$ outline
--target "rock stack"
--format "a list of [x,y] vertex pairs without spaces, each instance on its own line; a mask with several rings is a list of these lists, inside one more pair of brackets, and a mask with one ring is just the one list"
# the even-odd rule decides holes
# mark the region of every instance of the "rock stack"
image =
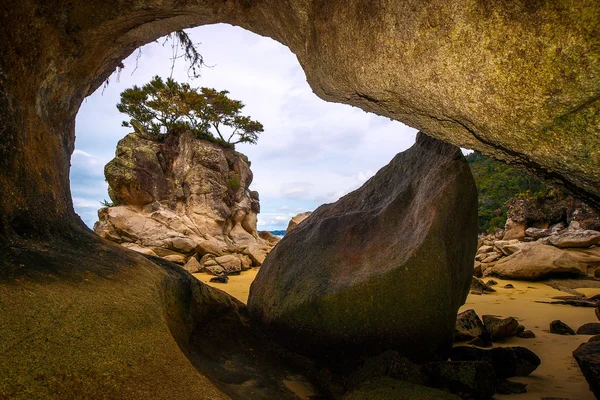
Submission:
[[261,265],[274,242],[260,237],[257,231],[257,215],[260,211],[259,194],[248,189],[253,177],[246,157],[241,153],[195,137],[191,132],[169,134],[159,138],[150,138],[140,133],[129,134],[118,143],[115,158],[106,165],[105,172],[113,205],[99,209],[99,219],[93,230],[102,237],[139,252],[160,257],[183,266],[190,272],[206,271],[217,275],[230,273]]

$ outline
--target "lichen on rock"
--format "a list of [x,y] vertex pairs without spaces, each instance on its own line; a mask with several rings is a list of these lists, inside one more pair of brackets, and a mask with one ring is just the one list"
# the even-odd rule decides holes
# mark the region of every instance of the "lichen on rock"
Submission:
[[200,261],[206,253],[216,257],[234,253],[249,259],[253,266],[259,266],[274,244],[259,237],[256,226],[260,207],[257,193],[249,190],[253,176],[246,156],[233,150],[198,138],[190,132],[177,132],[157,138],[150,138],[136,132],[128,135],[118,143],[115,158],[106,165],[105,174],[109,187],[109,194],[115,206],[100,209],[94,231],[103,238],[119,243],[133,250],[160,257],[183,265],[192,257]]

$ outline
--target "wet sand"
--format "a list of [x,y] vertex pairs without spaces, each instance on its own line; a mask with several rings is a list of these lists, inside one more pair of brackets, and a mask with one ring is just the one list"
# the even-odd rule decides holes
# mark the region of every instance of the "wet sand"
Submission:
[[[490,314],[502,317],[515,317],[528,329],[532,330],[537,337],[532,339],[510,338],[504,343],[496,343],[495,346],[521,346],[529,348],[541,358],[542,363],[534,373],[528,377],[519,377],[510,379],[527,384],[528,393],[520,395],[495,395],[494,399],[503,400],[538,400],[543,397],[555,397],[573,400],[595,400],[594,396],[589,389],[588,385],[572,355],[572,351],[592,336],[587,335],[565,336],[548,333],[551,320],[560,319],[576,330],[582,325],[589,322],[597,322],[593,308],[578,307],[563,305],[536,303],[536,301],[552,301],[552,296],[563,296],[568,294],[541,283],[503,280],[494,278],[499,284],[494,287],[498,292],[484,295],[469,295],[465,304],[460,310],[474,309],[479,316]],[[194,274],[199,280],[228,293],[246,304],[250,285],[258,273],[257,269],[242,272],[240,276],[231,276],[228,284],[208,283],[212,276],[204,273]],[[581,288],[576,290],[588,296],[600,294],[600,288]],[[503,289],[507,283],[513,284],[514,289]]]

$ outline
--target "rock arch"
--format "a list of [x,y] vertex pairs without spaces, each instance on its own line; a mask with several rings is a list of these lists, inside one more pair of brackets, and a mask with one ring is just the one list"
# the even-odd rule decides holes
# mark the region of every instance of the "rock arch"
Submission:
[[598,134],[600,103],[600,5],[596,1],[543,2],[530,0],[494,4],[478,0],[421,2],[409,1],[250,1],[246,0],[216,1],[141,0],[132,2],[23,0],[18,7],[3,6],[1,42],[8,44],[0,57],[0,114],[2,137],[0,148],[1,232],[39,233],[56,228],[61,232],[75,220],[68,189],[68,164],[74,141],[74,117],[83,98],[95,90],[134,49],[175,29],[219,22],[231,23],[273,38],[290,47],[297,56],[315,93],[327,100],[347,103],[402,121],[433,136],[519,164],[561,184],[593,204],[600,205],[600,150]]

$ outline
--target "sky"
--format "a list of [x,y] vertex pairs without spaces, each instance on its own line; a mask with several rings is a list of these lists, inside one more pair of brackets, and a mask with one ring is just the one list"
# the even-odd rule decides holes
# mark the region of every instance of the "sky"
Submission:
[[250,189],[260,192],[261,212],[258,217],[258,230],[274,230],[285,229],[291,217],[301,212],[313,210],[323,203],[330,203],[347,193],[358,188],[398,153],[410,147],[414,142],[417,131],[401,123],[347,105],[324,102],[313,93],[295,56],[288,48],[273,40],[230,25],[218,24],[191,29],[187,31],[209,67],[202,68],[200,78],[190,79],[186,62],[179,58],[171,72],[173,53],[170,44],[160,40],[142,47],[139,59],[136,52],[124,61],[125,68],[118,76],[114,73],[107,88],[100,88],[83,102],[76,120],[76,147],[71,160],[71,189],[75,210],[89,227],[93,227],[102,200],[109,199],[103,172],[104,165],[113,158],[117,142],[132,130],[121,126],[121,122],[130,118],[116,110],[120,92],[134,85],[142,86],[156,75],[166,78],[171,76],[179,82],[186,82],[195,87],[210,87],[220,90],[228,90],[232,99],[241,100],[246,106],[241,112],[264,124],[264,132],[260,134],[257,145],[237,144],[236,150],[248,156],[254,176]]

